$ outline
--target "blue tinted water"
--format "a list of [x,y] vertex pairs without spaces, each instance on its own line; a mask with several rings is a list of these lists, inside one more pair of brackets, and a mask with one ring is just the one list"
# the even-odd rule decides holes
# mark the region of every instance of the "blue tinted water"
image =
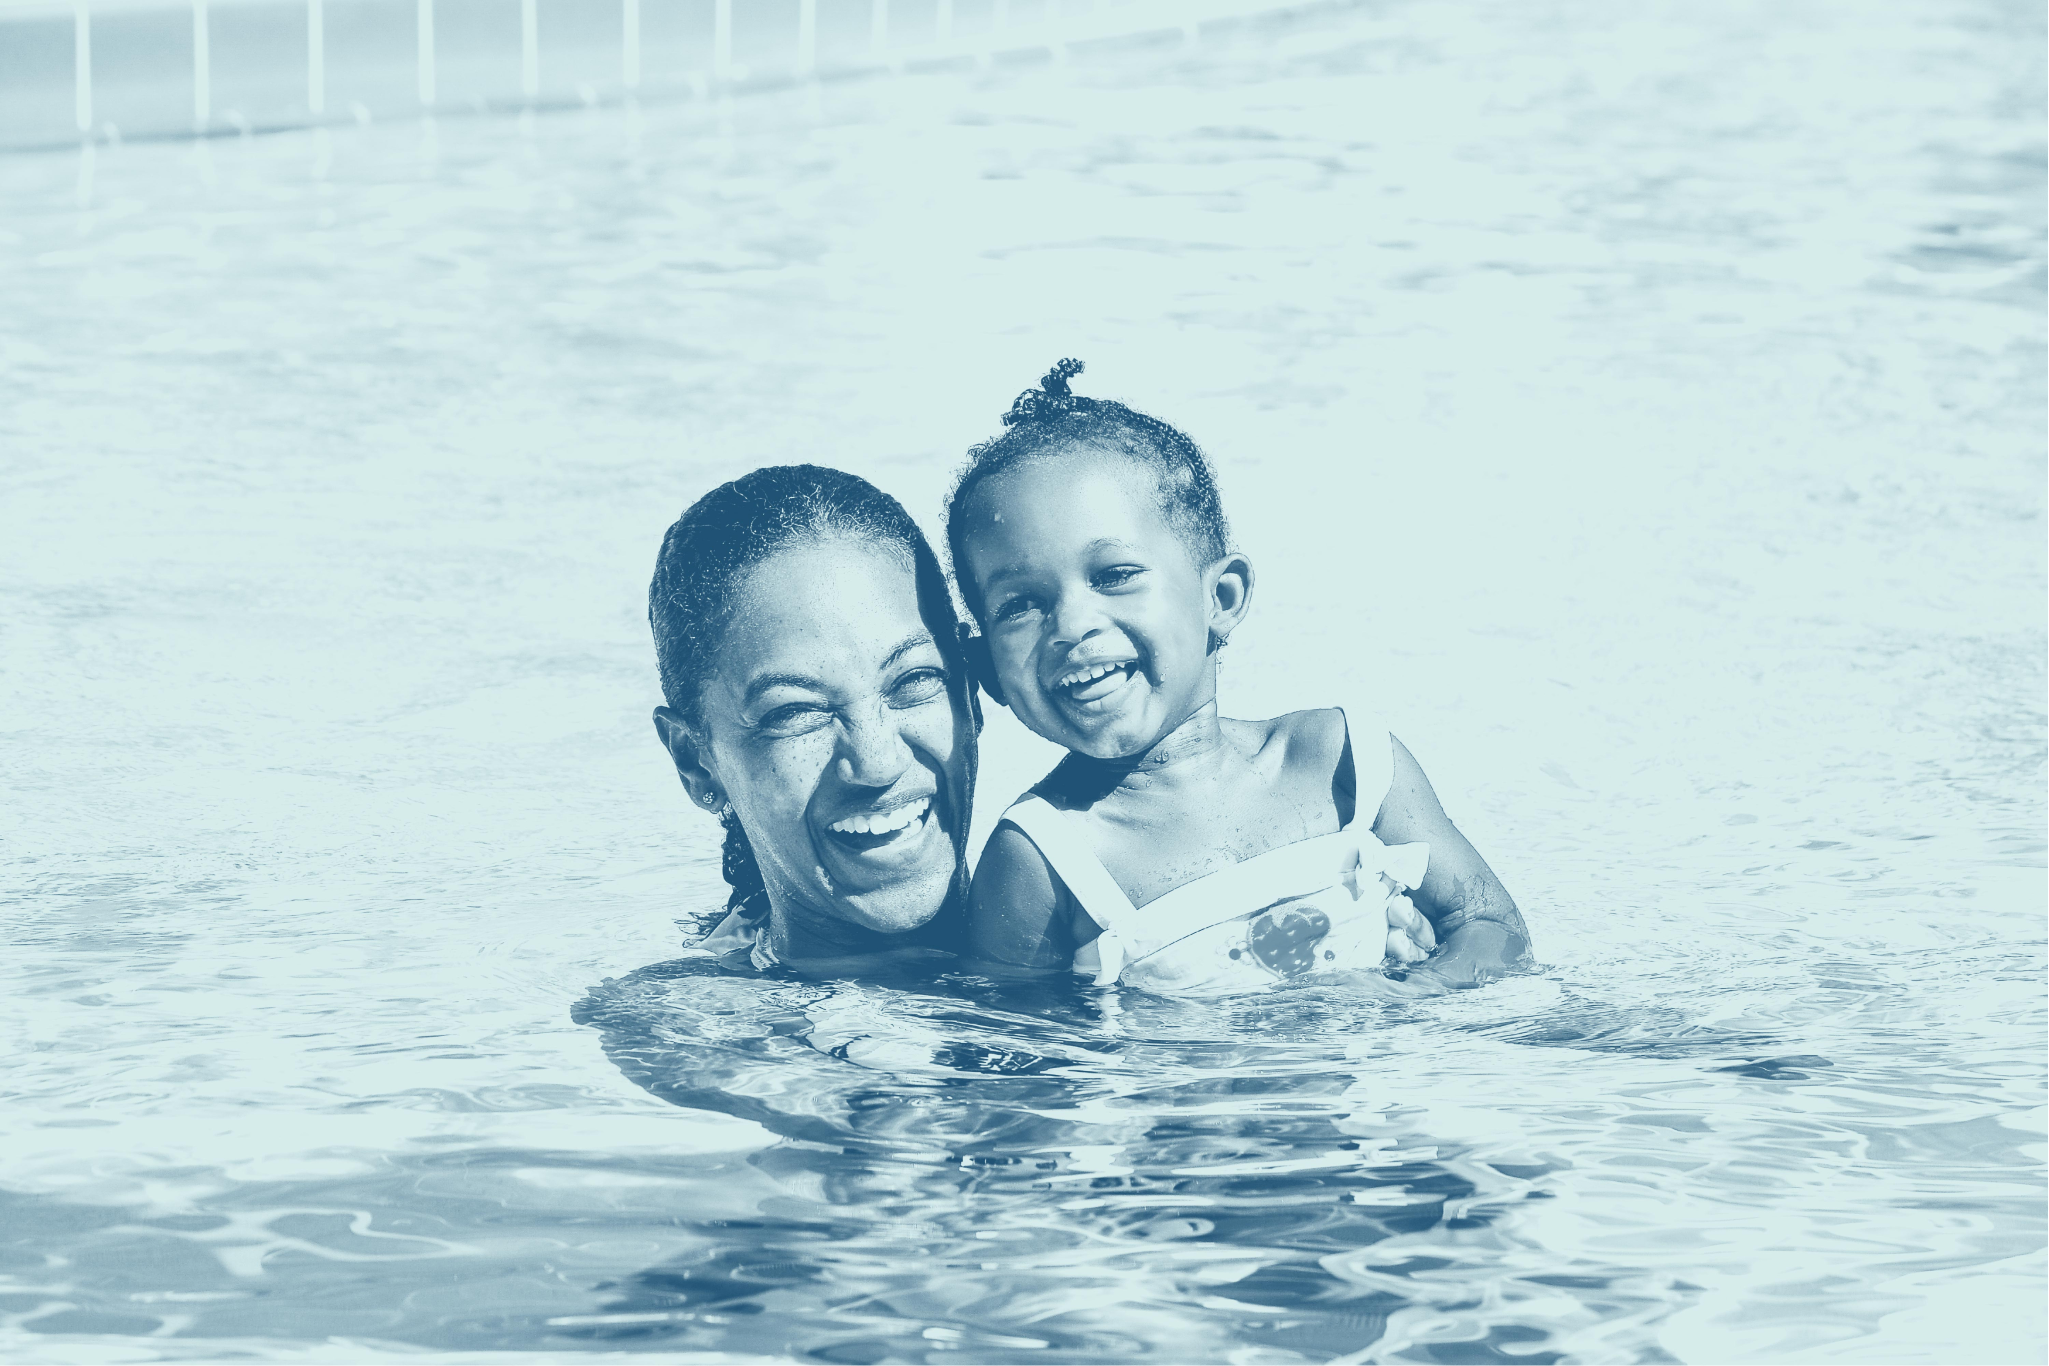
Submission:
[[[832,1361],[2024,1361],[2043,1355],[2043,299],[2040,14],[2018,6],[1507,6],[1332,7],[1172,44],[693,103],[0,159],[0,301],[5,914],[0,1353],[26,1360],[794,1357]],[[687,809],[646,724],[655,684],[638,604],[662,527],[708,484],[766,460],[817,458],[871,475],[930,518],[957,455],[1054,356],[1083,355],[1090,383],[1177,419],[1211,448],[1262,594],[1227,663],[1226,707],[1247,715],[1372,692],[1529,913],[1542,971],[1453,999],[1394,1006],[1322,990],[1206,1005],[974,982],[757,983],[689,961],[679,927],[719,900],[713,828]],[[998,714],[982,806],[1002,803],[1044,758]]]

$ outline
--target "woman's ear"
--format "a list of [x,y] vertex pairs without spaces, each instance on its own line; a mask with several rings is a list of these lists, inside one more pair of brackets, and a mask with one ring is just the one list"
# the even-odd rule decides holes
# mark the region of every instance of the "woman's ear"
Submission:
[[1211,564],[1207,572],[1209,603],[1208,626],[1214,649],[1220,649],[1247,615],[1255,581],[1255,573],[1249,559],[1241,553],[1231,552]]
[[653,720],[658,737],[672,759],[681,780],[694,804],[716,813],[726,804],[727,795],[706,763],[707,758],[696,736],[673,709],[663,706],[654,709]]
[[1007,706],[996,676],[987,638],[975,633],[968,624],[962,623],[958,628],[959,641],[968,667],[970,679],[997,704]]

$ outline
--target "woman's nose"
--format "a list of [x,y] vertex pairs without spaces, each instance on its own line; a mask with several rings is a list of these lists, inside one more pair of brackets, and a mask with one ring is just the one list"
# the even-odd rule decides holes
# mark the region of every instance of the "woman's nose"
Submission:
[[856,786],[885,787],[892,785],[912,762],[911,751],[894,719],[894,714],[887,706],[878,706],[872,710],[851,717],[845,726],[837,760],[838,774],[843,781]]

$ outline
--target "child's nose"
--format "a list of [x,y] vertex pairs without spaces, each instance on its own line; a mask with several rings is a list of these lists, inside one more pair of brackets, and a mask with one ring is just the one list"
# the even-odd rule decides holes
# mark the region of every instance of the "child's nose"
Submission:
[[1077,643],[1108,625],[1108,620],[1095,593],[1065,593],[1056,603],[1052,623],[1056,643],[1066,645]]

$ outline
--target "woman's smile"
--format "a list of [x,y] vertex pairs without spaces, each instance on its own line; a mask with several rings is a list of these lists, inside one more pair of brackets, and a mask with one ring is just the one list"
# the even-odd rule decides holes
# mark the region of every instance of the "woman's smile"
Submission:
[[900,883],[907,874],[951,860],[954,844],[949,813],[938,792],[928,792],[868,805],[828,822],[817,823],[820,865],[833,889],[842,894],[856,894]]
[[828,828],[836,834],[855,836],[892,837],[915,821],[923,819],[930,812],[930,797],[926,796],[891,808],[867,813],[857,813],[831,824]]

